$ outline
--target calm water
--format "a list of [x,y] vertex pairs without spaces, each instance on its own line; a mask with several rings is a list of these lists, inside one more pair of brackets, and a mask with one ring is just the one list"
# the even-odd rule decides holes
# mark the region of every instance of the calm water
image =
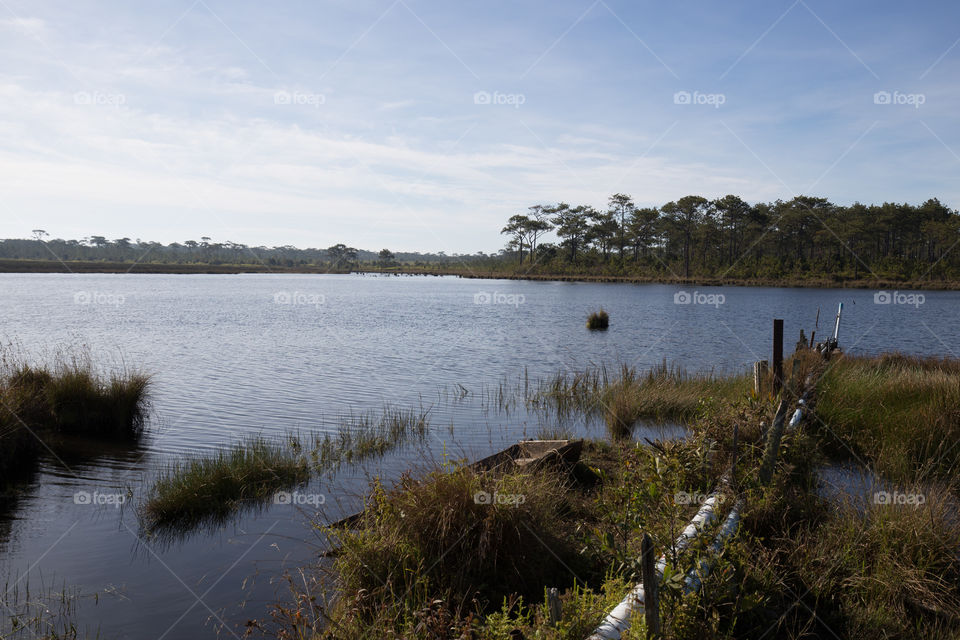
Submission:
[[[77,620],[108,638],[194,638],[213,635],[222,620],[227,638],[250,617],[263,617],[282,569],[309,562],[319,543],[306,522],[315,513],[283,505],[244,515],[223,529],[164,544],[140,540],[134,508],[155,472],[174,459],[232,442],[248,434],[308,433],[334,430],[338,417],[388,405],[430,408],[432,431],[423,450],[403,451],[363,468],[348,468],[303,490],[326,495],[325,518],[353,511],[371,473],[395,476],[446,454],[476,458],[538,433],[543,417],[519,409],[512,412],[485,411],[481,390],[504,380],[530,379],[602,363],[650,367],[665,359],[693,370],[738,371],[757,359],[769,359],[771,318],[785,318],[787,346],[794,343],[802,326],[808,333],[821,306],[821,336],[828,334],[838,302],[846,304],[840,342],[850,351],[876,353],[895,346],[908,353],[960,354],[960,292],[925,292],[923,305],[875,304],[873,291],[754,288],[685,288],[702,303],[710,293],[723,295],[723,304],[675,304],[673,286],[465,280],[457,278],[287,275],[0,275],[0,339],[37,358],[49,357],[56,346],[84,344],[105,367],[131,366],[153,374],[154,420],[138,449],[79,449],[61,460],[46,458],[10,513],[0,514],[0,580],[75,584],[100,601],[81,600]],[[124,506],[75,504],[76,493],[131,493]],[[587,313],[601,305],[611,313],[611,330],[592,334],[583,327]],[[472,393],[456,402],[449,390],[459,383]],[[597,436],[595,427],[573,424],[575,430]]]

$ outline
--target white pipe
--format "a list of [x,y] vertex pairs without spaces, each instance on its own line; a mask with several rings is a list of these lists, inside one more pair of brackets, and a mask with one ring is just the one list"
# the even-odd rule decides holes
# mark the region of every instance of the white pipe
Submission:
[[[630,620],[633,613],[643,613],[644,595],[643,583],[638,583],[626,596],[605,618],[588,640],[619,640],[624,632],[630,627]],[[674,554],[683,551],[702,530],[716,519],[715,506],[721,496],[715,493],[707,498],[689,524],[678,537],[673,546]],[[660,557],[656,565],[656,571],[658,578],[662,576],[666,566],[666,553]]]
[[833,342],[836,343],[838,339],[839,329],[843,305],[842,301],[839,305],[836,320],[835,328],[833,338]]
[[791,418],[788,425],[788,429],[792,430],[798,425],[802,418],[802,409],[798,408],[795,412]]
[[739,525],[740,517],[740,512],[745,501],[741,498],[734,505],[721,528],[711,547],[709,556],[701,559],[696,566],[689,571],[685,580],[685,593],[692,593],[699,590],[704,579],[708,576],[715,558],[722,550],[726,542],[736,531]]

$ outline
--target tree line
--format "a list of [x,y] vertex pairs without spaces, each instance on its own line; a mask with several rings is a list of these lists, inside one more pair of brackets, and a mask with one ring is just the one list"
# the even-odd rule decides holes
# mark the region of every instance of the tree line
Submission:
[[[501,233],[509,238],[502,256],[525,269],[544,272],[597,271],[681,276],[780,277],[817,274],[857,278],[873,276],[911,278],[927,276],[956,277],[960,274],[960,249],[952,251],[960,239],[960,215],[933,198],[919,205],[897,203],[837,205],[824,198],[807,196],[750,204],[734,194],[711,200],[692,194],[656,207],[638,207],[629,195],[618,193],[610,197],[605,208],[571,204],[535,205],[509,218]],[[552,231],[557,241],[544,241]]]
[[113,239],[95,235],[79,240],[49,239],[46,230],[34,229],[32,239],[0,239],[0,258],[30,260],[93,261],[174,264],[259,265],[293,267],[324,267],[333,270],[350,270],[364,267],[391,268],[401,264],[432,265],[460,259],[443,253],[427,254],[407,252],[394,252],[388,249],[375,252],[355,248],[339,243],[324,249],[316,248],[302,249],[289,245],[271,247],[255,246],[232,242],[215,242],[209,237],[166,244],[150,241],[132,240],[128,237]]

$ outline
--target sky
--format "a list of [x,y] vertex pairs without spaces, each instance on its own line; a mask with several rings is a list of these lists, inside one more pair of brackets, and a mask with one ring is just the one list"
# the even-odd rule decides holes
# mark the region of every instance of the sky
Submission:
[[326,247],[340,242],[361,248],[457,253],[496,252],[506,239],[498,233],[508,218],[534,204],[564,202],[602,207],[613,192],[629,193],[640,206],[656,206],[691,193],[711,198],[733,193],[753,202],[813,194],[839,203],[920,202],[935,196],[950,207],[960,207],[960,81],[960,2],[795,0],[650,2],[642,0],[513,1],[358,0],[264,2],[193,0],[144,3],[0,0],[0,237],[29,237],[35,228],[62,239],[97,235],[169,242],[200,238],[271,246]]

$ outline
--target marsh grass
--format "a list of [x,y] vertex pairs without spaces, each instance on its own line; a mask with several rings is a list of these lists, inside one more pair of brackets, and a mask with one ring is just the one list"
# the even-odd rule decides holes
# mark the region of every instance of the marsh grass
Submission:
[[[418,483],[407,477],[394,490],[374,482],[362,530],[330,533],[344,548],[334,567],[340,597],[331,603],[301,596],[295,608],[280,608],[287,621],[303,620],[306,607],[320,623],[285,637],[359,638],[371,637],[584,638],[607,612],[637,582],[640,535],[650,533],[657,552],[668,553],[668,575],[661,584],[661,618],[667,638],[806,638],[817,637],[960,638],[960,508],[957,482],[946,474],[937,450],[915,450],[916,464],[901,479],[899,491],[924,494],[924,504],[879,504],[872,499],[833,503],[817,494],[817,468],[825,462],[823,425],[812,419],[784,434],[771,484],[760,481],[764,428],[773,416],[777,398],[752,396],[750,376],[691,375],[663,365],[648,373],[598,368],[575,374],[563,374],[534,386],[526,400],[535,407],[554,407],[572,414],[611,415],[626,428],[643,415],[687,418],[691,426],[690,438],[646,445],[615,439],[584,443],[584,456],[572,475],[545,487],[546,479],[515,474],[498,479],[444,467]],[[896,384],[919,395],[928,420],[951,408],[958,365],[950,361],[886,356],[872,359],[832,358],[814,407],[826,407],[851,429],[863,429],[864,416],[893,414],[910,421],[910,400],[894,399]],[[670,546],[697,506],[677,501],[678,492],[703,495],[719,485],[729,466],[732,423],[739,426],[736,490],[746,500],[740,532],[716,559],[699,595],[683,595],[682,577],[713,539],[713,527],[683,557],[670,554]],[[478,511],[469,494],[478,490],[531,492],[533,508],[518,522],[509,511]],[[909,429],[885,424],[883,447],[862,449],[888,455],[937,427],[918,418]],[[542,588],[560,586],[563,617],[555,627],[548,623]],[[550,547],[582,579],[564,584],[550,575]],[[798,367],[798,378],[820,373],[812,359]],[[528,572],[524,563],[532,556],[549,564]],[[548,545],[530,542],[525,523]],[[642,624],[635,624],[625,637],[643,637]]]
[[310,456],[315,470],[320,473],[331,473],[336,471],[344,464],[358,463],[368,459],[381,456],[409,442],[422,442],[429,430],[429,410],[404,410],[385,407],[380,413],[368,412],[341,420],[336,434],[324,434],[322,438],[317,438]]
[[[689,442],[668,444],[659,451],[626,443],[588,442],[581,463],[591,474],[590,483],[560,471],[486,473],[448,464],[417,480],[406,475],[391,489],[374,479],[365,506],[362,525],[350,530],[324,529],[338,549],[329,577],[338,595],[332,599],[319,578],[289,580],[293,597],[274,609],[272,623],[254,625],[274,637],[353,638],[386,637],[470,637],[507,640],[518,637],[558,639],[585,638],[637,581],[640,531],[650,531],[661,546],[674,539],[697,507],[672,499],[678,489],[701,491],[714,480],[705,470],[703,443]],[[556,586],[560,592],[561,618],[555,625],[550,623],[544,590]],[[625,638],[643,638],[643,624],[637,621]],[[654,521],[649,515],[652,511],[663,514]]]
[[0,618],[0,638],[7,640],[43,638],[45,640],[75,640],[99,637],[99,633],[81,631],[76,622],[79,601],[85,597],[97,603],[97,596],[84,596],[77,587],[69,587],[65,584],[57,587],[45,583],[41,576],[39,584],[33,583],[28,575],[15,579],[8,578],[2,586],[2,596],[3,612]]
[[606,330],[609,326],[609,314],[601,308],[599,311],[592,312],[588,317],[587,324],[587,328],[591,330]]
[[29,468],[44,444],[55,444],[57,438],[76,436],[107,439],[114,441],[135,442],[142,433],[148,416],[150,377],[141,373],[127,370],[109,373],[98,371],[89,355],[84,353],[60,353],[47,365],[28,364],[24,359],[2,352],[0,356],[0,483]]
[[872,463],[877,471],[891,480],[913,479],[920,468],[926,476],[943,478],[956,475],[960,468],[960,389],[960,360],[953,359],[912,357],[899,354],[888,354],[876,358],[844,356],[832,360],[820,383],[816,409],[825,449],[835,457],[861,459]]
[[[924,495],[923,504],[883,504],[872,496],[852,496],[850,501],[828,502],[810,489],[816,482],[815,469],[805,466],[812,441],[806,440],[786,444],[784,465],[771,487],[751,492],[739,540],[726,552],[717,576],[705,590],[710,596],[690,608],[698,610],[688,620],[690,636],[719,631],[704,624],[712,608],[737,623],[730,632],[733,637],[754,637],[774,629],[776,637],[791,638],[824,637],[865,638],[956,638],[960,633],[960,521],[956,480],[924,485],[912,483],[901,486],[899,491]],[[730,599],[734,587],[741,597]]]
[[691,422],[711,404],[730,403],[747,398],[751,389],[751,380],[748,374],[722,376],[711,373],[689,374],[679,367],[672,367],[664,362],[644,374],[624,364],[614,375],[604,366],[590,368],[584,371],[572,373],[562,372],[540,383],[535,392],[528,396],[528,403],[535,407],[549,407],[563,417],[575,413],[590,416],[601,416],[606,423],[610,434],[616,438],[628,437],[638,420]]
[[533,603],[543,596],[544,585],[563,587],[572,586],[576,575],[592,576],[595,569],[586,565],[571,530],[561,524],[568,506],[566,478],[553,472],[492,474],[460,467],[450,471],[438,469],[417,480],[406,474],[393,489],[374,481],[364,510],[362,527],[331,532],[339,546],[334,575],[343,598],[329,614],[337,626],[354,630],[335,637],[354,637],[400,630],[430,601],[443,600],[444,607],[460,615],[493,613],[506,598],[520,598]]
[[152,486],[139,513],[144,529],[151,532],[166,530],[189,530],[198,526],[220,524],[244,507],[264,504],[278,491],[306,482],[310,476],[309,464],[295,439],[285,443],[271,442],[261,437],[252,437],[230,447],[184,461],[173,463],[162,472]]

